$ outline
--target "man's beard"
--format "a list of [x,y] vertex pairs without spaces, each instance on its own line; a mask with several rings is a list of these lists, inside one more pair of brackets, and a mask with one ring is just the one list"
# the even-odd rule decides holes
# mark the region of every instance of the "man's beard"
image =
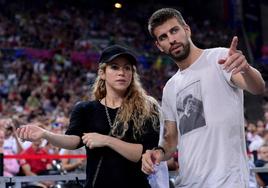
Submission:
[[[182,46],[182,50],[178,53],[172,54],[169,50],[169,54],[168,54],[171,58],[177,62],[183,61],[185,59],[189,56],[190,52],[190,42],[187,40],[185,44],[181,43],[180,45]],[[172,45],[176,45],[179,43],[176,43]]]

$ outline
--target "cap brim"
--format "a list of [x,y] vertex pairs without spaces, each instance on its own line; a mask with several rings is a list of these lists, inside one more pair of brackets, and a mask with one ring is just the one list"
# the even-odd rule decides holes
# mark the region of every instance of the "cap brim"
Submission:
[[131,62],[130,63],[136,66],[137,65],[137,61],[135,57],[135,56],[130,53],[122,52],[123,53],[119,53],[112,56],[108,59],[103,62],[100,63],[108,63],[115,59],[116,58],[120,56],[125,56],[123,57],[129,58],[127,59]]

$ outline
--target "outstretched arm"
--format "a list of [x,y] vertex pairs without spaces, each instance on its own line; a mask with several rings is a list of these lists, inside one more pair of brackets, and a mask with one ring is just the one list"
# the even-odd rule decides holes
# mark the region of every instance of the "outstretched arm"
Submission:
[[49,142],[55,146],[68,149],[76,149],[80,142],[80,140],[79,136],[71,135],[66,135],[56,134],[48,131],[40,127],[39,128],[40,123],[33,123],[29,124],[17,129],[18,137],[24,140],[33,141],[43,139],[41,138],[48,140],[48,142]]
[[240,88],[246,90],[251,93],[254,94],[262,94],[264,91],[265,87],[265,83],[261,75],[258,70],[249,65],[245,57],[242,53],[241,51],[237,50],[238,38],[235,36],[232,41],[229,51],[228,56],[225,60],[220,60],[219,63],[223,65],[224,69],[228,72],[232,72],[232,74],[231,79],[234,84]]

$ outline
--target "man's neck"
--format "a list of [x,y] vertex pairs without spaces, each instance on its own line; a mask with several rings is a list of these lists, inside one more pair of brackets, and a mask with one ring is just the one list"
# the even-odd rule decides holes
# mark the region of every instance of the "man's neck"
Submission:
[[195,46],[191,46],[191,50],[189,56],[185,59],[183,61],[177,62],[176,63],[181,71],[186,69],[190,66],[196,62],[196,61],[201,55],[203,51],[202,49],[198,48]]

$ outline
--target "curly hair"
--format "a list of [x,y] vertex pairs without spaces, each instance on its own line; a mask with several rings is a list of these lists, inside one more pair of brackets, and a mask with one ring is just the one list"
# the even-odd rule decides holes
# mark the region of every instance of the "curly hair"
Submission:
[[[129,123],[133,124],[133,135],[136,139],[136,135],[140,135],[144,133],[144,126],[146,121],[150,120],[152,122],[154,130],[159,130],[159,106],[157,101],[151,96],[147,95],[141,84],[140,79],[135,66],[133,64],[133,74],[131,83],[126,92],[121,106],[119,109],[118,113],[114,122],[116,122],[114,128],[113,126],[112,134],[117,137],[122,138],[124,135],[125,131],[117,131],[126,129],[125,130],[129,128]],[[99,75],[98,75],[93,85],[92,90],[92,98],[96,100],[100,100],[104,98],[106,94],[105,80],[101,79]],[[99,71],[105,71],[107,65],[108,64],[104,63],[99,65]]]

